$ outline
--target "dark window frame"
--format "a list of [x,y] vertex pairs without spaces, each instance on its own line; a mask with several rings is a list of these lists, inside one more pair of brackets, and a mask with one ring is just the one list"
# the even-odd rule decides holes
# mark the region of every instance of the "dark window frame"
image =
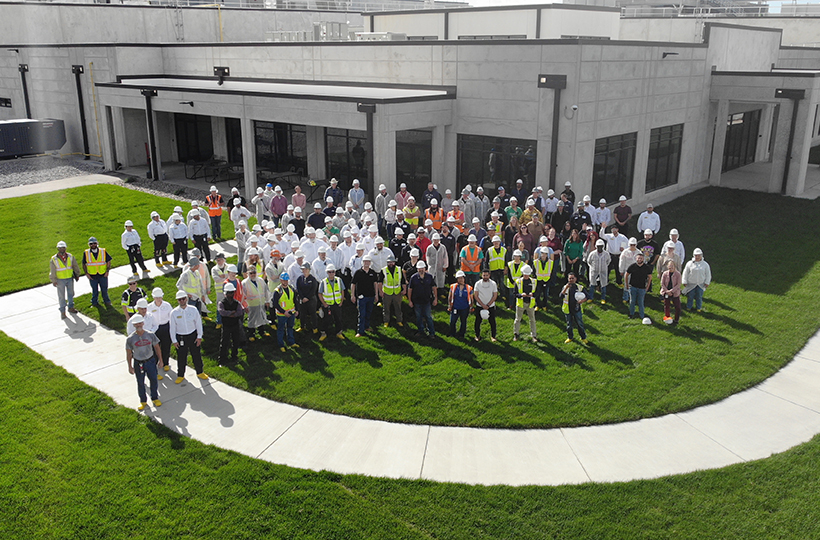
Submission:
[[[537,141],[483,135],[457,134],[457,194],[468,184],[474,188],[480,185],[494,194],[496,188],[503,185],[509,194],[510,189],[516,185],[516,180],[521,177],[524,181],[524,189],[530,189],[535,185],[537,156]],[[494,149],[498,162],[495,175],[490,174],[489,159]]]
[[631,199],[634,185],[634,176],[638,132],[633,132],[596,139],[594,150],[591,198],[596,201],[603,197],[609,202],[617,201],[622,194]]
[[650,131],[650,139],[647,166],[645,193],[649,193],[678,183],[683,142],[684,123],[654,128]]

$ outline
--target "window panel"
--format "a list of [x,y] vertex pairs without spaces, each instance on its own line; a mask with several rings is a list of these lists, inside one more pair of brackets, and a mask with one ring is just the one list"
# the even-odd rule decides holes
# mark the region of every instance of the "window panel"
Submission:
[[481,185],[487,190],[494,190],[498,186],[503,185],[509,190],[519,178],[524,179],[524,189],[532,188],[535,182],[537,145],[535,140],[525,140],[486,136],[458,134],[458,165],[457,186],[459,191],[469,183],[474,187]]
[[598,200],[603,197],[609,201],[616,201],[622,194],[631,198],[637,137],[637,133],[630,133],[597,139],[595,145],[592,185],[592,200]]
[[646,193],[677,183],[682,143],[683,129],[683,123],[678,125],[668,126],[652,129],[650,133],[650,144],[647,167],[646,188]]

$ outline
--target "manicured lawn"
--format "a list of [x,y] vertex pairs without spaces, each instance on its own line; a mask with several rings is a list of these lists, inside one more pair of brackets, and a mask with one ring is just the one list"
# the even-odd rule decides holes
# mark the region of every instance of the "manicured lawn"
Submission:
[[181,436],[114,401],[5,335],[0,333],[0,413],[4,423],[0,435],[0,533],[4,538],[47,539],[87,539],[152,538],[162,539],[243,538],[377,539],[574,538],[607,539],[662,538],[681,539],[820,538],[820,473],[820,438],[768,459],[720,469],[647,481],[555,487],[482,487],[407,480],[398,481],[306,471],[274,465],[200,443]]
[[[0,200],[0,253],[4,253],[4,263],[0,268],[0,295],[48,283],[49,258],[55,253],[58,240],[65,240],[69,250],[80,262],[89,237],[95,236],[114,258],[113,263],[116,267],[128,263],[127,255],[121,247],[121,237],[125,220],[131,219],[141,237],[145,258],[152,256],[153,248],[146,230],[151,211],[157,211],[165,220],[179,204],[186,215],[191,208],[190,204],[113,185],[104,184],[71,189],[11,199]],[[232,225],[227,216],[222,216],[229,230]]]
[[[660,415],[713,402],[760,382],[786,364],[820,325],[820,310],[816,309],[816,292],[820,287],[819,242],[816,235],[785,232],[760,216],[798,215],[805,224],[820,220],[819,203],[770,195],[711,188],[683,197],[658,209],[665,225],[659,239],[661,244],[670,228],[677,227],[689,253],[700,246],[712,267],[715,282],[707,292],[704,314],[686,314],[678,328],[663,326],[658,298],[649,301],[649,313],[656,323],[650,328],[627,318],[618,287],[610,285],[611,306],[593,305],[584,315],[592,343],[588,348],[577,344],[564,345],[564,322],[557,308],[538,314],[540,344],[511,343],[512,318],[506,310],[499,321],[501,343],[462,341],[446,337],[434,344],[413,338],[414,325],[400,329],[379,327],[376,335],[358,340],[315,342],[315,336],[300,336],[301,350],[280,354],[272,336],[249,346],[236,366],[216,367],[219,333],[212,322],[206,324],[204,348],[208,373],[227,383],[280,401],[343,414],[402,422],[491,427],[551,427],[607,423]],[[77,307],[116,330],[125,329],[121,313],[91,310],[87,296]],[[163,277],[142,286],[161,286],[168,296],[174,291],[175,277]],[[348,304],[345,316],[348,339],[354,335],[355,311]],[[446,332],[446,312],[435,312],[438,333]],[[380,322],[380,310],[376,308],[374,322]]]

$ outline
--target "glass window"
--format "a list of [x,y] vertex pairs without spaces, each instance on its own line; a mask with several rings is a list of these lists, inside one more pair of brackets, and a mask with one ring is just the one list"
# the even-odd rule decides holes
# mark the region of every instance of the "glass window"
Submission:
[[678,183],[678,177],[682,144],[683,124],[656,128],[651,130],[645,193]]
[[353,179],[360,179],[363,188],[368,185],[365,181],[368,177],[367,162],[367,135],[365,131],[330,128],[325,129],[327,169],[328,177],[332,177],[338,180],[340,188],[349,189],[352,185]]
[[410,192],[419,196],[427,189],[427,183],[431,181],[432,157],[432,131],[425,130],[396,131],[396,179],[397,185],[392,188],[390,192],[397,192],[399,184],[406,183]]
[[637,132],[596,139],[591,196],[594,202],[603,197],[609,201],[616,201],[622,194],[631,199],[637,136]]
[[307,158],[306,127],[302,125],[296,125],[281,123],[254,121],[255,133],[257,168],[263,170],[268,170],[273,172],[294,171],[301,171],[303,175],[307,175]]
[[458,134],[458,169],[457,186],[459,192],[465,185],[470,184],[474,187],[481,185],[487,190],[503,185],[509,190],[511,186],[515,186],[515,182],[519,177],[525,181],[524,188],[529,190],[534,185],[536,170],[536,155],[537,145],[535,140],[523,140],[486,136]]

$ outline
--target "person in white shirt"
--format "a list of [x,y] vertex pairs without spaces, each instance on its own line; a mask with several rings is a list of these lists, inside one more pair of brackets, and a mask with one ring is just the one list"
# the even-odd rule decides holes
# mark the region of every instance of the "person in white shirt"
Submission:
[[204,255],[207,262],[211,262],[211,254],[208,241],[211,239],[211,233],[209,223],[209,221],[203,218],[199,214],[195,214],[188,226],[189,237],[193,242],[195,247]]
[[188,213],[186,219],[186,223],[190,228],[190,224],[195,215],[200,215],[200,217],[204,218],[206,222],[210,222],[209,216],[207,210],[199,206],[198,201],[191,201],[191,209]]
[[175,206],[175,207],[172,213],[166,221],[166,223],[170,229],[171,226],[174,222],[174,217],[175,215],[179,215],[181,220],[182,219],[183,213],[181,206]]
[[173,266],[178,267],[180,260],[184,263],[188,263],[188,228],[182,221],[182,216],[179,214],[174,214],[172,224],[169,228],[169,240],[173,242],[174,260]]
[[180,290],[175,294],[179,306],[173,309],[170,315],[169,329],[173,345],[177,348],[177,375],[176,384],[183,382],[187,364],[187,358],[189,351],[191,356],[198,378],[208,380],[208,375],[204,373],[200,347],[202,342],[203,330],[200,313],[198,309],[188,304],[188,296],[185,291]]
[[123,249],[127,252],[131,268],[133,275],[138,276],[137,271],[137,265],[143,270],[143,280],[148,277],[149,271],[145,265],[141,249],[141,240],[139,235],[134,228],[130,219],[125,222],[125,230],[121,236],[121,244]]
[[364,244],[365,253],[369,253],[375,247],[376,243],[376,239],[378,235],[378,229],[376,225],[369,225],[367,229],[368,233],[366,237],[362,238],[361,243]]
[[[225,256],[221,253],[217,253],[215,256],[216,263],[211,270],[211,275],[216,293],[216,301],[217,305],[225,297],[223,289],[225,283],[228,278],[227,266],[225,260]],[[222,327],[222,320],[218,310],[217,311],[217,321],[216,328],[219,329]]]
[[164,265],[171,265],[167,258],[167,248],[169,240],[168,229],[168,224],[161,219],[158,212],[154,211],[151,214],[151,220],[147,226],[147,231],[149,238],[153,241],[154,247],[154,257],[157,268],[161,270]]
[[670,232],[669,237],[670,241],[675,244],[675,253],[679,256],[681,261],[687,260],[685,258],[686,253],[684,245],[679,239],[679,232],[676,228],[672,228]]
[[170,333],[170,319],[172,308],[171,304],[164,300],[164,293],[161,288],[157,287],[152,290],[152,302],[148,304],[147,313],[151,316],[156,327],[155,334],[160,342],[161,355],[164,362],[163,371],[170,371],[170,366],[168,362],[170,356],[170,351],[172,340]]
[[305,254],[301,250],[297,250],[294,254],[294,262],[287,266],[286,265],[288,275],[301,275],[302,264],[305,262]]
[[297,241],[291,242],[286,252],[281,252],[283,255],[283,263],[287,269],[295,262],[296,256],[296,252],[300,250],[300,243],[297,239]]
[[548,219],[557,209],[557,205],[560,199],[556,198],[555,194],[553,189],[548,190],[544,208],[545,210],[545,223]]
[[481,274],[482,278],[475,283],[473,287],[473,299],[475,303],[475,321],[474,323],[475,341],[480,341],[481,337],[481,325],[483,320],[482,311],[488,311],[487,318],[489,323],[491,332],[491,341],[496,343],[496,300],[498,296],[498,288],[496,283],[490,279],[490,271],[488,267],[483,267]]
[[328,259],[335,267],[341,271],[344,267],[344,253],[339,245],[339,239],[337,235],[330,236],[330,243],[326,253]]
[[[374,210],[378,217],[378,225],[381,231],[385,230],[386,224],[390,222],[387,221],[387,213],[389,209],[389,202],[392,200],[389,196],[385,184],[379,184],[379,193],[375,199],[375,206]],[[393,219],[395,219],[395,214],[393,214]]]
[[367,221],[369,220],[371,224],[376,224],[378,227],[379,219],[379,215],[373,210],[373,206],[370,202],[366,202],[364,206],[364,211],[362,214],[362,221]]
[[242,219],[239,223],[235,233],[235,239],[237,243],[237,265],[240,272],[242,271],[243,262],[245,258],[245,253],[249,247],[249,241],[252,234],[247,228],[247,222]]
[[603,237],[607,245],[607,251],[610,255],[611,262],[610,266],[610,270],[614,269],[616,276],[616,283],[622,286],[622,275],[620,269],[620,254],[628,248],[628,240],[625,236],[620,234],[618,225],[614,224],[611,229],[611,233],[606,233]]
[[265,217],[266,213],[268,209],[266,205],[266,200],[264,194],[264,189],[261,187],[257,187],[256,194],[251,201],[251,206],[254,210],[258,222],[261,223]]
[[443,197],[441,201],[439,206],[444,210],[446,216],[452,209],[453,204],[454,200],[452,196],[452,190],[446,189]]
[[[301,251],[304,253],[305,261],[312,263],[318,256],[318,249],[320,245],[317,241],[316,229],[308,226],[305,230],[305,238],[301,241],[300,246]],[[301,267],[298,273],[295,275],[301,275]]]
[[661,227],[661,220],[658,214],[654,210],[653,204],[649,203],[647,206],[647,210],[641,213],[639,217],[637,226],[639,231],[649,229],[653,231],[656,236],[659,232]]
[[234,223],[235,229],[239,229],[239,223],[244,220],[247,223],[251,216],[252,215],[249,210],[241,205],[241,199],[235,198],[233,201],[233,208],[230,213],[230,220]]
[[693,252],[693,257],[686,265],[682,274],[682,294],[687,295],[687,310],[691,311],[694,305],[699,313],[702,311],[702,306],[703,294],[708,286],[711,284],[711,271],[710,266],[703,258],[703,253],[700,248],[696,248]]
[[[620,275],[620,279],[619,283],[622,283],[623,277],[629,267],[636,262],[637,255],[642,254],[642,251],[637,248],[637,240],[634,236],[628,239],[628,247],[620,253],[618,271]],[[625,286],[623,292],[623,301],[628,302],[630,298],[628,290]]]
[[365,248],[364,244],[358,243],[355,248],[355,253],[350,259],[348,263],[348,267],[351,277],[358,270],[362,268],[363,258],[365,254]]
[[360,188],[360,183],[358,179],[353,179],[353,187],[349,190],[348,197],[348,201],[352,203],[354,210],[358,210],[362,208],[364,204],[365,198],[365,194],[364,190]]
[[599,208],[595,209],[595,214],[592,216],[593,222],[602,234],[612,221],[612,215],[610,209],[606,207],[607,201],[603,198],[599,200]]
[[330,262],[327,257],[327,248],[323,246],[318,248],[317,257],[311,264],[311,273],[319,282],[327,277],[327,273],[326,269]]
[[385,249],[385,242],[383,238],[378,235],[375,240],[375,247],[368,252],[371,258],[372,263],[371,267],[378,272],[383,268],[387,266],[388,255],[391,254],[391,250]]

